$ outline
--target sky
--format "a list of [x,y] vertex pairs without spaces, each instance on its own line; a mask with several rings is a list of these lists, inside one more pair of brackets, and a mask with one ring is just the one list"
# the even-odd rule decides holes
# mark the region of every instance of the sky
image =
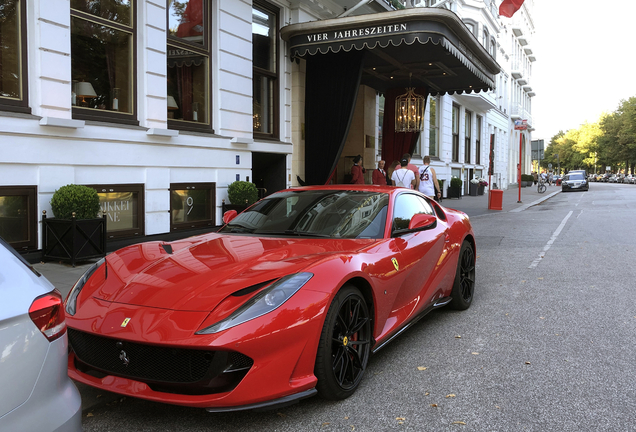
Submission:
[[536,94],[532,99],[532,116],[535,129],[532,133],[532,139],[544,139],[546,144],[561,130],[575,129],[585,122],[593,123],[598,121],[602,113],[611,113],[617,109],[621,100],[636,96],[636,0],[534,0],[533,19],[536,33],[529,38],[529,44],[535,55],[530,83]]

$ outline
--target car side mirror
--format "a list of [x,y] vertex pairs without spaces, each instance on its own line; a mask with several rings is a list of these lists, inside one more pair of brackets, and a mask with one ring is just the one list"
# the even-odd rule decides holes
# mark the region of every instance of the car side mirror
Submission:
[[422,229],[430,228],[434,226],[437,222],[437,218],[433,215],[425,214],[419,213],[421,214],[415,214],[411,219],[409,223],[409,230]]
[[235,218],[238,214],[236,210],[229,210],[225,212],[223,216],[223,220],[224,224],[227,224]]

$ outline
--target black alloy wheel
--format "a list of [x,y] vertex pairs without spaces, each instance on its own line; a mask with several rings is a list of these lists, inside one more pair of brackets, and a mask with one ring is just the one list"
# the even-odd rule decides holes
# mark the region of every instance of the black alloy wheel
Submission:
[[351,285],[345,285],[337,294],[330,307],[321,333],[315,367],[315,374],[318,379],[317,389],[321,397],[331,400],[342,400],[353,394],[361,381],[369,359],[371,346],[371,319],[366,301],[358,289]]
[[455,279],[451,295],[452,299],[450,305],[453,309],[460,310],[464,310],[469,308],[472,302],[474,292],[475,280],[475,258],[473,249],[469,241],[465,240],[462,245],[459,256]]

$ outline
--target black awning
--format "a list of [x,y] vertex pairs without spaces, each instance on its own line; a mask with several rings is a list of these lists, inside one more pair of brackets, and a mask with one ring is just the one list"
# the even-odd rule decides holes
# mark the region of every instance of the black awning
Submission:
[[368,50],[372,55],[365,56],[362,83],[381,91],[394,87],[425,86],[433,93],[458,93],[494,89],[494,76],[500,72],[500,67],[457,16],[446,9],[430,8],[412,8],[403,10],[288,25],[281,30],[281,37],[288,42],[292,59],[351,50]]

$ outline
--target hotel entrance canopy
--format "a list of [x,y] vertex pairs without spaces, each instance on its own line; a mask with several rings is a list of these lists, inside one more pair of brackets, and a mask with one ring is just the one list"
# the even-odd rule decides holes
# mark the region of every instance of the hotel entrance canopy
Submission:
[[500,67],[458,17],[453,12],[438,8],[412,8],[402,10],[288,25],[281,29],[281,37],[289,43],[291,60],[333,53],[357,51],[368,51],[364,58],[361,82],[381,92],[394,87],[427,87],[431,94],[458,93],[494,89],[494,76],[500,72]]
[[412,153],[420,132],[395,132],[394,115],[396,96],[404,93],[406,87],[415,87],[419,95],[469,93],[494,89],[494,76],[500,72],[500,67],[458,17],[448,10],[435,8],[414,8],[402,10],[288,25],[281,29],[281,37],[289,43],[289,54],[292,61],[301,58],[306,61],[305,90],[305,180],[298,183],[323,184],[333,181],[337,163],[341,156],[352,119],[358,90],[362,83],[386,95],[382,131],[382,158],[388,161],[399,160],[404,153]]

